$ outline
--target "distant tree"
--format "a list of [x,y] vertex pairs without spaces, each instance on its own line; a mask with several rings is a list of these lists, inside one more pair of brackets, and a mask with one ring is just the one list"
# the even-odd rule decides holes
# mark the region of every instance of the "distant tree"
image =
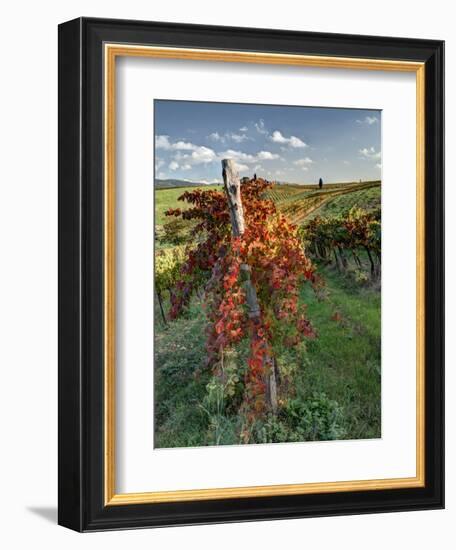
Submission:
[[322,189],[323,185],[323,181],[321,177],[319,180],[319,184],[317,185],[319,185],[319,189]]

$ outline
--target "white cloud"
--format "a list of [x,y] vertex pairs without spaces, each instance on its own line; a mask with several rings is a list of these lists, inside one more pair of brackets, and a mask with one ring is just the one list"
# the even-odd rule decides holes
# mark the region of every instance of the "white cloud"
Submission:
[[302,141],[301,139],[294,136],[291,136],[289,142],[290,146],[294,148],[303,148],[307,147],[307,144]]
[[240,172],[246,171],[250,169],[250,167],[246,165],[241,163],[235,162],[235,165],[239,173]]
[[308,145],[299,138],[295,136],[291,136],[288,138],[283,135],[279,130],[275,130],[270,137],[270,140],[275,143],[286,144],[290,147],[295,148],[304,148]]
[[360,155],[361,154],[362,158],[373,159],[371,160],[376,160],[381,158],[381,153],[380,151],[376,151],[374,147],[369,147],[371,148],[364,148],[359,150]]
[[200,146],[191,153],[191,161],[196,164],[207,163],[211,162],[216,159],[216,153],[211,149],[204,146]]
[[157,135],[155,138],[155,147],[158,149],[169,149],[170,147],[169,137],[165,135]]
[[305,158],[300,159],[293,162],[296,166],[299,166],[304,168],[307,169],[309,164],[313,164],[314,161],[310,158],[309,157],[305,157]]
[[193,150],[197,148],[197,146],[189,142],[179,141],[176,142],[172,144],[171,143],[171,148],[175,150]]
[[223,135],[222,137],[218,132],[212,132],[208,137],[208,139],[210,139],[214,141],[224,141]]
[[263,134],[267,134],[267,131],[265,127],[264,120],[262,119],[260,119],[258,123],[255,123],[255,127],[258,133]]
[[155,145],[157,149],[170,150],[193,150],[199,147],[191,143],[180,140],[176,142],[172,143],[169,140],[169,136],[165,135],[157,135],[155,139]]
[[247,163],[252,163],[256,161],[256,157],[250,154],[244,153],[242,151],[238,151],[231,149],[227,150],[219,153],[220,159],[230,158],[236,161]]
[[240,134],[228,132],[221,134],[218,132],[213,132],[207,137],[212,141],[221,143],[225,143],[230,140],[236,143],[240,143],[247,140],[252,139],[244,134]]
[[219,158],[222,159],[226,158],[230,158],[238,162],[242,162],[247,164],[251,164],[256,163],[261,160],[271,160],[280,159],[279,155],[272,153],[269,151],[260,151],[254,155],[245,153],[241,151],[237,151],[232,149],[229,149],[220,153],[219,154]]
[[233,133],[227,135],[228,137],[237,143],[240,143],[249,139],[245,134],[237,134]]
[[[181,140],[173,142],[167,135],[157,135],[155,148],[174,153],[168,163],[168,169],[172,171],[187,171],[198,165],[204,165],[219,161],[225,158],[231,158],[236,162],[238,171],[247,171],[251,165],[260,161],[282,159],[279,155],[266,150],[262,150],[257,153],[252,154],[230,148],[220,152],[217,152],[212,148]],[[238,142],[243,141],[249,138],[243,134],[228,134],[220,135],[217,131],[210,135],[212,140],[222,143],[228,138]],[[156,156],[156,170],[165,165],[165,161]]]
[[248,131],[248,127],[246,126],[242,126],[244,127],[239,128],[239,132],[246,132]]
[[343,160],[343,164],[348,166],[349,164],[350,166],[350,161],[346,160]]
[[211,162],[217,159],[216,153],[210,148],[203,146],[195,146],[194,150],[190,154],[188,153],[183,154],[179,152],[174,156],[174,160],[183,163],[183,165],[190,166],[201,164],[206,164]]
[[284,137],[280,131],[276,130],[276,132],[275,130],[270,138],[271,140],[272,141],[276,143],[286,143],[288,142],[287,138]]
[[257,158],[260,160],[272,160],[280,158],[278,154],[274,154],[268,151],[261,151],[257,154]]
[[363,119],[358,119],[355,121],[359,124],[363,124],[372,125],[379,122],[379,119],[375,116],[367,116]]

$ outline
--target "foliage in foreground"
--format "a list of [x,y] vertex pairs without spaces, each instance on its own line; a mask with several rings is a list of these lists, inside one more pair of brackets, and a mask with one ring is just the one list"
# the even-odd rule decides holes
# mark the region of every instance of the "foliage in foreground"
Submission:
[[[293,375],[293,383],[276,416],[266,414],[251,425],[249,433],[251,443],[370,438],[380,437],[381,411],[380,390],[381,382],[380,359],[380,295],[378,291],[362,287],[328,267],[321,267],[327,286],[323,295],[318,296],[307,284],[300,288],[299,302],[307,304],[307,312],[320,336],[290,350],[282,349],[277,355],[277,361]],[[238,409],[242,397],[236,376],[242,377],[249,346],[241,346],[225,357],[225,378],[215,377],[210,370],[197,368],[205,361],[205,347],[204,328],[206,323],[199,296],[194,296],[185,315],[156,332],[155,431],[155,446],[160,447],[177,447],[242,443],[241,431],[245,423]]]
[[[191,232],[197,244],[187,247],[187,258],[179,271],[181,275],[172,291],[170,317],[174,321],[186,311],[197,289],[204,288],[204,305],[208,322],[205,330],[207,366],[213,375],[223,380],[226,376],[225,355],[236,348],[249,347],[243,367],[238,366],[236,374],[240,396],[239,408],[247,422],[241,430],[245,443],[250,440],[252,423],[268,413],[267,380],[272,369],[278,369],[282,389],[287,387],[288,379],[286,369],[281,372],[276,358],[281,349],[299,346],[305,338],[314,338],[315,333],[305,314],[305,304],[298,308],[299,287],[306,281],[315,283],[314,268],[304,252],[297,228],[277,211],[273,202],[262,197],[269,184],[259,179],[243,183],[241,190],[246,230],[241,236],[232,236],[230,216],[225,194],[218,191],[187,191],[179,199],[191,205],[187,210],[174,209],[167,211],[167,215],[197,222]],[[248,307],[246,277],[252,283],[261,311],[254,317]]]

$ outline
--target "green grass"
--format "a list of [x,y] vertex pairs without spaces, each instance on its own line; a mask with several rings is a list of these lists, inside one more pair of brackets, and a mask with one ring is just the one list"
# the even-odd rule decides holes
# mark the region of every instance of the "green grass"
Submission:
[[208,186],[196,187],[195,186],[171,188],[167,189],[155,189],[155,225],[158,226],[162,225],[168,220],[164,213],[170,208],[179,208],[184,209],[188,208],[188,204],[177,200],[185,191],[193,191],[197,189],[203,189],[220,190],[223,186],[215,185]]
[[380,344],[381,324],[380,307],[380,292],[357,285],[350,280],[326,269],[324,273],[328,291],[326,300],[318,301],[313,295],[313,291],[307,288],[303,290],[302,297],[307,306],[307,313],[318,332],[318,338],[309,342],[307,346],[307,368],[302,370],[297,380],[299,392],[305,399],[315,388],[325,392],[330,398],[335,400],[343,407],[347,432],[345,437],[351,439],[380,437]]
[[[319,266],[327,287],[318,297],[308,284],[301,289],[300,304],[307,307],[307,315],[317,330],[319,336],[294,350],[283,350],[277,357],[279,365],[294,366],[293,386],[289,388],[290,401],[277,419],[268,419],[258,430],[256,441],[291,441],[311,439],[356,439],[380,437],[380,294],[378,290],[359,285],[347,276],[343,276],[325,266]],[[237,412],[236,397],[229,398],[225,395],[208,398],[208,390],[211,376],[204,367],[205,356],[204,339],[205,320],[200,301],[195,299],[185,317],[171,323],[167,327],[157,326],[155,341],[155,447],[192,446],[239,443],[240,418]],[[296,410],[313,416],[313,430],[320,414],[327,414],[333,419],[337,417],[334,426],[319,432],[296,430]],[[246,351],[242,349],[231,357],[232,365],[242,371]]]
[[[206,385],[209,380],[209,373],[198,375],[198,371],[204,364],[205,357],[204,336],[205,321],[202,309],[194,304],[191,315],[173,322],[166,328],[156,322],[155,343],[155,447],[182,447],[203,445],[206,438],[207,420],[201,408],[206,392]],[[159,319],[160,314],[156,307],[155,318]]]

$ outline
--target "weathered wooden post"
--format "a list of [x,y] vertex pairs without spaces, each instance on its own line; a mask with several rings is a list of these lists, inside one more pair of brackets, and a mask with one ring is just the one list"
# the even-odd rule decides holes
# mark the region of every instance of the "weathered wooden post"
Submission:
[[245,231],[244,218],[240,187],[240,179],[232,159],[224,159],[222,162],[222,170],[225,192],[227,197],[232,227],[233,235],[238,236],[242,235]]
[[[227,198],[231,221],[233,236],[241,236],[245,230],[245,222],[242,204],[240,179],[236,169],[233,159],[222,159],[222,171],[225,191]],[[250,267],[246,264],[241,264],[241,269],[243,273],[244,285],[246,292],[246,299],[249,310],[249,316],[253,323],[255,324],[260,322],[261,312],[258,301],[256,290],[251,280],[250,273]],[[266,382],[267,390],[267,398],[269,406],[272,412],[276,415],[277,409],[277,385],[275,367],[275,361],[273,357],[265,357],[264,361],[264,365],[269,372]]]

